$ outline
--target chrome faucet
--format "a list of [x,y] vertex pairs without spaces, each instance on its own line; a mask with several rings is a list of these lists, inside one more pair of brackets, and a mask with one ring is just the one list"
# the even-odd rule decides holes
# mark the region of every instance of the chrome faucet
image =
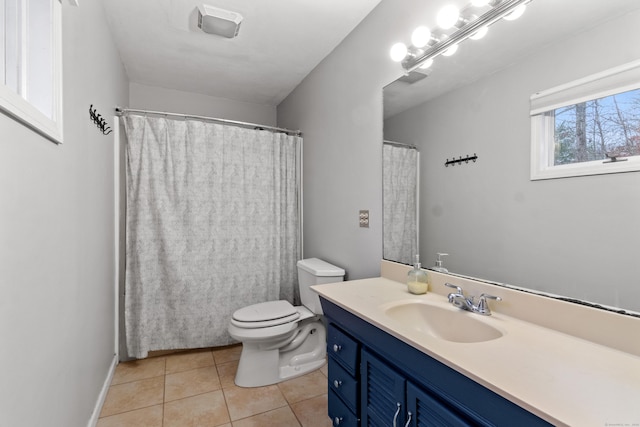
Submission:
[[491,315],[491,311],[486,300],[491,299],[499,301],[503,300],[499,297],[487,294],[481,294],[476,304],[475,297],[466,297],[461,287],[449,283],[445,283],[445,286],[456,289],[456,292],[448,294],[448,301],[453,305],[461,309],[484,315]]

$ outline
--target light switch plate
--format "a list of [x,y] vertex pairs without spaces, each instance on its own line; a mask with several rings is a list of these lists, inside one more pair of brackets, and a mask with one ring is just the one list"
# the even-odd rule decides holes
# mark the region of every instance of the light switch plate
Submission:
[[359,213],[359,223],[360,227],[368,228],[369,226],[369,210],[360,210]]

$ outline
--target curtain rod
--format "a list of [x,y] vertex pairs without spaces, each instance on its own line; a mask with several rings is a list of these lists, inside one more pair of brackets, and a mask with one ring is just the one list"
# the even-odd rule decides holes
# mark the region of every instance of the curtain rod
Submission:
[[289,129],[238,121],[203,116],[182,114],[166,112],[134,109],[115,107],[116,116],[123,116],[130,113],[139,114],[144,114],[159,115],[169,117],[188,119],[193,119],[211,122],[215,122],[237,126],[284,133],[296,136],[302,136],[302,132],[299,130],[289,130]]
[[418,148],[416,145],[408,144],[397,142],[387,140],[383,140],[383,144],[391,145],[396,146],[418,150]]

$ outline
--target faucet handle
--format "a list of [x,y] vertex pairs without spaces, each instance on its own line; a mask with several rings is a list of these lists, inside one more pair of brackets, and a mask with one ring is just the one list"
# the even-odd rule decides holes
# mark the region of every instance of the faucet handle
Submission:
[[447,282],[447,283],[443,284],[446,286],[457,290],[457,292],[459,295],[463,295],[463,291],[461,287],[452,284]]
[[492,299],[497,301],[501,301],[502,299],[503,298],[496,296],[482,293],[479,297],[477,307],[475,311],[479,314],[486,315],[491,315],[491,311],[486,300],[487,299]]

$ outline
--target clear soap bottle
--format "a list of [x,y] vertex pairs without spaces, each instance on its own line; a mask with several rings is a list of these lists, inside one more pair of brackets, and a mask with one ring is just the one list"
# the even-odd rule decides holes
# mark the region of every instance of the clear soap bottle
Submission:
[[407,279],[407,283],[409,292],[413,294],[425,294],[428,289],[428,276],[426,272],[421,269],[421,264],[419,261],[419,255],[416,255],[415,260],[414,269],[409,271]]

